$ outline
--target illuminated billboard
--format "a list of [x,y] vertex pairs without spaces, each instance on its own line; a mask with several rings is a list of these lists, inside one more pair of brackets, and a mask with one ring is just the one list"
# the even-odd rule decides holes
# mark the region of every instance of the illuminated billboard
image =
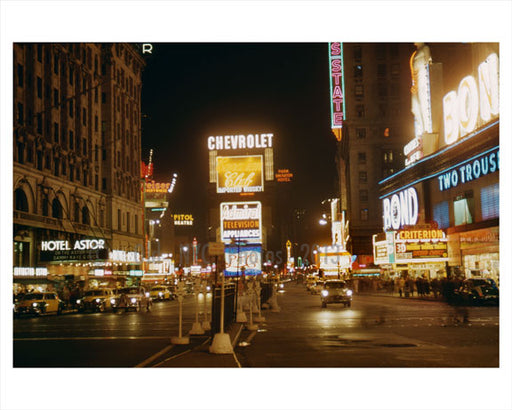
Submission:
[[220,203],[221,241],[225,243],[231,243],[232,239],[239,241],[239,240],[255,243],[261,243],[262,237],[262,229],[261,225],[262,211],[262,207],[261,202],[257,201],[251,202],[238,202]]
[[217,185],[217,193],[248,193],[261,192],[264,190],[263,171],[263,159],[261,155],[255,155],[253,156],[235,156],[221,157],[219,155],[216,159]]
[[261,245],[244,245],[242,246],[226,246],[225,251],[225,269],[224,274],[229,277],[246,275],[247,276],[257,275],[261,274],[261,259],[262,249]]
[[249,149],[259,149],[272,148],[273,144],[273,133],[266,133],[264,134],[232,135],[218,136],[209,136],[207,140],[208,148],[210,151],[215,150],[226,150]]
[[329,59],[330,81],[330,94],[331,116],[331,128],[338,141],[341,141],[341,133],[344,117],[344,96],[345,92],[344,87],[343,47],[341,42],[333,42],[329,44]]

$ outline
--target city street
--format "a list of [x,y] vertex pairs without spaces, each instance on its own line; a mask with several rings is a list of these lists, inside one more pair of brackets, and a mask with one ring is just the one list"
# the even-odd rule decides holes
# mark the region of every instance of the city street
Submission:
[[244,330],[239,341],[250,339],[249,346],[237,348],[237,355],[242,367],[495,367],[499,365],[499,320],[497,307],[468,307],[470,324],[458,324],[453,319],[455,309],[442,302],[408,299],[386,296],[354,295],[351,309],[339,304],[332,304],[322,310],[319,295],[311,295],[301,285],[290,282],[285,288],[285,293],[278,295],[278,302],[281,309],[280,313],[264,312],[266,323],[255,335]]
[[[301,283],[289,282],[278,296],[280,312],[261,310],[265,320],[256,331],[243,330],[237,342],[235,353],[241,367],[499,367],[499,320],[497,307],[468,307],[469,324],[457,322],[454,318],[462,319],[456,309],[440,301],[401,299],[395,296],[358,294],[354,296],[351,309],[335,303],[321,309],[320,295],[310,295]],[[151,312],[69,314],[18,319],[14,320],[14,367],[133,367],[147,364],[153,367],[171,357],[207,342],[209,335],[191,337],[191,345],[171,346],[170,337],[178,335],[178,302],[154,303]],[[192,296],[184,301],[183,335],[191,330],[195,312]],[[185,358],[179,361],[167,361],[164,367],[191,367]],[[155,355],[154,360],[147,360]]]

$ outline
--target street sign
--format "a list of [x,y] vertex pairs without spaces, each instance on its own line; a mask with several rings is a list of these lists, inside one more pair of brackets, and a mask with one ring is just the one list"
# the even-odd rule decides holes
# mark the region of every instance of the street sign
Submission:
[[208,249],[209,255],[213,256],[216,255],[224,255],[224,243],[220,242],[209,242],[208,245]]

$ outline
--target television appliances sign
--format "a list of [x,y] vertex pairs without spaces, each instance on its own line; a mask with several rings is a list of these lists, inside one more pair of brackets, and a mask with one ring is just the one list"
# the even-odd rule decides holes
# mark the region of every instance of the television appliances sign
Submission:
[[237,241],[246,241],[254,243],[260,243],[262,239],[261,221],[262,213],[262,207],[261,202],[257,201],[251,202],[238,202],[220,203],[220,210],[221,236],[221,241],[225,243],[231,243],[233,239]]
[[261,192],[264,190],[263,173],[263,158],[261,155],[255,156],[216,157],[217,183],[217,193],[248,193]]

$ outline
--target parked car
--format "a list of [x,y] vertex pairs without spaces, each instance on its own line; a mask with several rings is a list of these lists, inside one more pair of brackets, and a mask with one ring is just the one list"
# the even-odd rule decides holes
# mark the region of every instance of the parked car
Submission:
[[144,308],[149,311],[152,304],[149,292],[146,292],[145,288],[141,286],[133,286],[118,289],[117,292],[116,297],[112,298],[111,301],[112,310],[115,312],[119,309],[123,309],[126,311],[132,310],[139,311]]
[[174,299],[174,296],[169,287],[159,285],[151,288],[150,292],[150,297],[152,301],[161,301],[170,300]]
[[346,281],[333,279],[334,280],[326,280],[320,294],[321,294],[321,300],[322,308],[324,308],[330,303],[343,303],[347,307],[351,307],[352,295],[352,290],[347,287]]
[[78,307],[79,312],[91,311],[96,312],[103,312],[111,307],[111,301],[114,297],[114,293],[112,289],[104,288],[100,289],[89,290],[85,292],[83,298],[77,299],[76,303]]
[[57,294],[53,292],[32,292],[26,294],[15,304],[14,311],[15,316],[20,316],[24,314],[31,314],[40,315],[50,313],[55,313],[59,315],[61,314],[64,306],[64,302],[60,300]]
[[468,278],[463,281],[460,287],[454,290],[454,303],[458,304],[481,305],[499,305],[499,290],[495,283],[492,279],[482,278]]

